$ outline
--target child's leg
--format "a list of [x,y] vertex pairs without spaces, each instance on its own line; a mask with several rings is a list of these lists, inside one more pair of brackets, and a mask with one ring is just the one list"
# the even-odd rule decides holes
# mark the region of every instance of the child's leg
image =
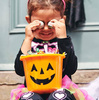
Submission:
[[40,94],[40,95],[44,100],[48,100],[46,99],[48,98],[50,94]]
[[73,97],[73,93],[72,95],[68,90],[64,89],[60,89],[58,90],[57,90],[50,94],[49,98],[47,99],[50,100],[76,100],[74,96]]
[[39,94],[32,92],[26,92],[28,93],[24,93],[19,100],[43,100],[41,96]]

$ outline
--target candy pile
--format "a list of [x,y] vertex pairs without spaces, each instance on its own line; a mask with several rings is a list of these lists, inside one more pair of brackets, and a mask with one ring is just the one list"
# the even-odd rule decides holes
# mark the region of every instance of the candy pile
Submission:
[[[46,54],[42,51],[38,49],[40,48],[36,48],[36,53],[34,53],[30,50],[26,53],[30,55],[35,54]],[[57,50],[52,54],[58,54],[59,52],[59,50]],[[52,53],[48,52],[46,53],[50,54]]]

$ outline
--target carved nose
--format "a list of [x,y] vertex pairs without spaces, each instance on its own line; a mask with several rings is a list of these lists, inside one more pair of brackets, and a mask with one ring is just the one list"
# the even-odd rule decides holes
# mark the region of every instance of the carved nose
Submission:
[[42,68],[41,67],[41,71],[40,74],[44,74],[44,72]]

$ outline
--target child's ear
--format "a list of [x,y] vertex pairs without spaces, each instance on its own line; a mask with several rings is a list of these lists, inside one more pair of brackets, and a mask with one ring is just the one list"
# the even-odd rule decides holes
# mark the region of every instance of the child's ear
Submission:
[[63,19],[66,20],[66,16],[64,14]]
[[29,23],[31,23],[30,17],[28,16],[29,15],[25,16],[26,21]]

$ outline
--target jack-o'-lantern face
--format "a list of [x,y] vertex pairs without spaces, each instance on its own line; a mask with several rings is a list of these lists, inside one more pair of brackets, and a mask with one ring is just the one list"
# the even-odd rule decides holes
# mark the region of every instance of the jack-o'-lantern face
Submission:
[[24,69],[26,80],[27,89],[30,91],[32,91],[36,93],[42,94],[42,93],[46,94],[44,93],[51,93],[56,90],[60,88],[61,88],[62,82],[62,68],[63,58],[66,56],[63,54],[37,54],[39,55],[34,54],[33,55],[23,56],[20,57],[21,61],[23,61],[24,67]]
[[[49,63],[47,67],[47,68],[42,67],[40,68],[36,67],[36,66],[34,63],[31,70],[32,75],[30,75],[30,77],[34,83],[38,84],[39,85],[43,84],[44,85],[45,85],[49,83],[53,80],[55,76],[55,72],[53,67],[52,67],[50,63]],[[37,70],[37,68],[38,68],[38,69]],[[50,73],[50,74],[49,75],[49,73]],[[48,78],[48,76],[49,76],[49,77]]]

